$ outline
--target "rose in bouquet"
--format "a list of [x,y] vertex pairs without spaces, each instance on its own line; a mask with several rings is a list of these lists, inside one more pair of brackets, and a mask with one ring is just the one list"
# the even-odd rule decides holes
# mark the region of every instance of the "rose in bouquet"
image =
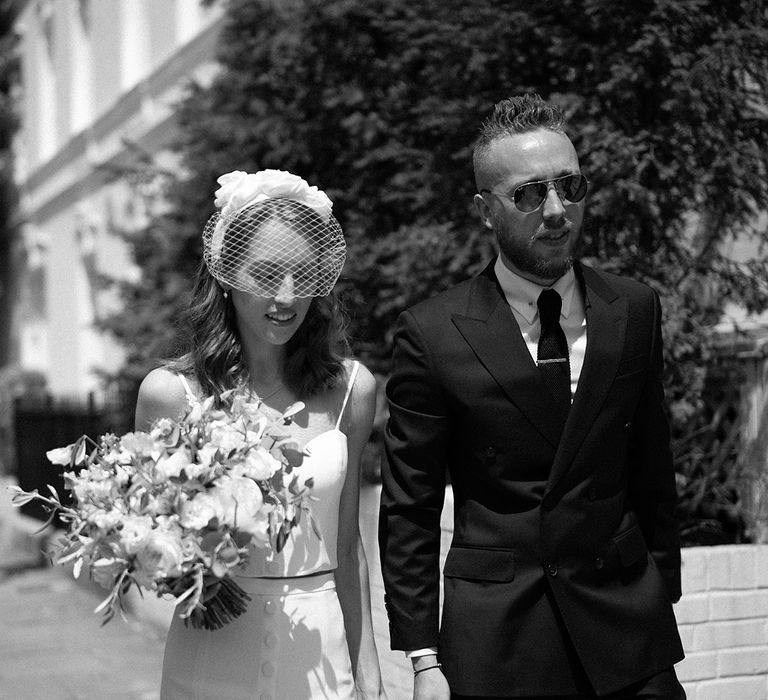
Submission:
[[232,576],[247,563],[252,546],[281,550],[293,527],[305,516],[319,538],[310,510],[312,480],[301,481],[296,470],[305,455],[290,440],[284,428],[304,406],[296,402],[276,419],[268,419],[259,400],[231,391],[223,395],[220,408],[214,405],[214,399],[192,400],[182,420],[161,419],[147,432],[131,432],[120,437],[106,434],[96,442],[85,436],[69,446],[47,452],[50,462],[71,468],[64,473],[65,487],[72,493],[72,505],[64,503],[51,485],[49,496],[16,488],[13,503],[19,506],[33,499],[43,502],[66,526],[66,533],[53,554],[58,564],[73,562],[73,573],[77,578],[85,567],[92,579],[111,592],[95,611],[103,611],[107,622],[122,608],[123,598],[133,585],[161,596],[173,596],[187,625],[215,630],[244,612],[249,598]]

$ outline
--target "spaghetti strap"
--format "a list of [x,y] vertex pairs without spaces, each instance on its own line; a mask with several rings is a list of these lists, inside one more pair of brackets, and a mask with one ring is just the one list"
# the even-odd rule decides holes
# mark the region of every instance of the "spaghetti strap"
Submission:
[[186,394],[188,399],[197,399],[189,384],[188,381],[184,375],[179,372],[177,375],[184,388]]
[[341,420],[353,387],[359,367],[359,361],[354,361],[353,367],[351,372],[342,406],[336,424],[335,429],[338,430],[341,423]]

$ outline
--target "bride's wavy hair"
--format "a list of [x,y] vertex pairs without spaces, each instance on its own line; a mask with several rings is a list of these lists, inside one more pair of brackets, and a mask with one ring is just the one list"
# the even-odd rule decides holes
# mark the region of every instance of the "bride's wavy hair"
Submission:
[[[188,352],[169,364],[170,369],[195,376],[203,395],[219,396],[225,391],[249,386],[249,375],[244,356],[232,298],[226,298],[220,285],[210,274],[205,264],[200,263],[191,301],[182,320],[186,330]],[[313,298],[303,322],[286,345],[285,380],[289,388],[303,399],[334,388],[344,376],[344,361],[349,353],[347,334],[348,318],[336,294],[333,290],[328,296]]]

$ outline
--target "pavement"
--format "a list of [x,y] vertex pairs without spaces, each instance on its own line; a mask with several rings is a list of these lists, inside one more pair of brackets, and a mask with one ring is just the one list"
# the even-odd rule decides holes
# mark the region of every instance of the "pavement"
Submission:
[[[106,591],[84,578],[75,580],[70,567],[50,564],[45,554],[58,537],[55,530],[39,531],[41,522],[23,514],[11,504],[9,487],[15,483],[12,478],[0,474],[0,700],[158,700],[165,635],[173,613],[172,603],[148,595],[141,599],[137,592],[128,598],[126,619],[116,615],[107,625],[101,626],[101,615],[92,611],[106,596]],[[370,485],[361,495],[361,530],[371,573],[374,627],[383,676],[389,700],[405,700],[412,695],[412,673],[403,653],[389,650],[375,532],[375,515],[378,505],[378,488]]]
[[42,522],[24,515],[10,503],[9,485],[15,483],[9,477],[0,477],[0,700],[153,700],[159,698],[159,687],[165,632],[159,619],[129,614],[125,620],[117,616],[106,625],[101,626],[101,616],[92,612],[105,596],[105,591],[87,580],[76,581],[70,568],[49,564],[45,552],[56,536],[56,530],[39,531]]

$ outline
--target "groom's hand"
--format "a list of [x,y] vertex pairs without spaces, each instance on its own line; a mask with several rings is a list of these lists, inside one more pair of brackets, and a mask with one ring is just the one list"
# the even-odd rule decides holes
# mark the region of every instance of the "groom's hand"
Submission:
[[450,700],[450,689],[447,681],[440,668],[434,668],[419,674],[414,679],[414,700]]
[[437,661],[437,656],[425,656],[414,660],[414,687],[413,700],[450,700],[450,689],[446,679]]

